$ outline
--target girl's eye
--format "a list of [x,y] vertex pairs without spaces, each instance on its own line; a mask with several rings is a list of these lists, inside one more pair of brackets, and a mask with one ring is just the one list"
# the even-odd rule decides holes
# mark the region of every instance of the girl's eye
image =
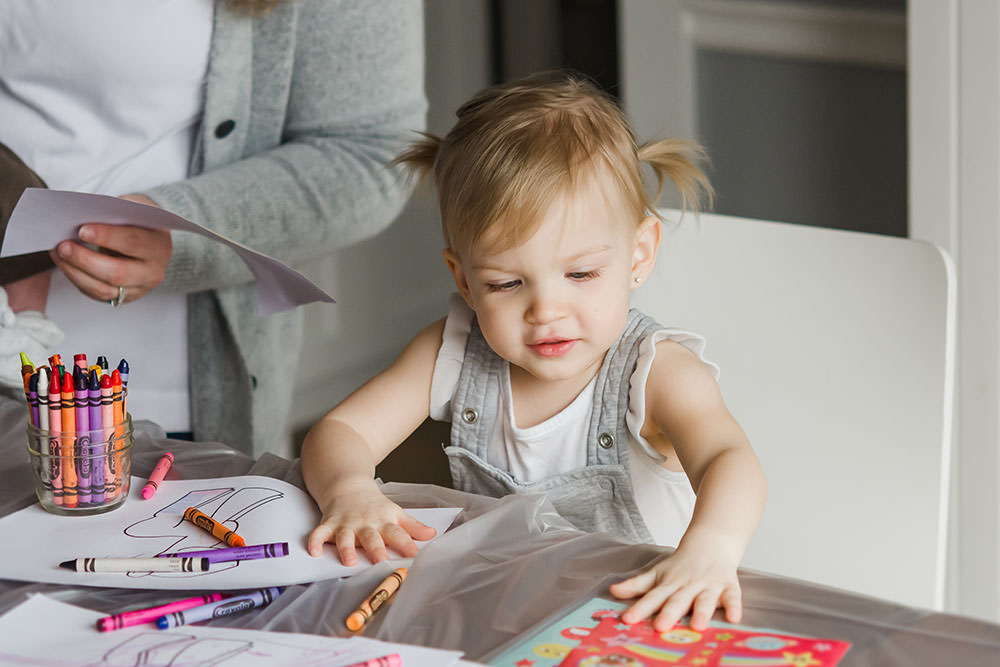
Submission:
[[582,281],[591,280],[600,276],[600,272],[596,270],[591,270],[589,271],[571,272],[566,274],[571,280]]
[[499,292],[512,290],[520,284],[520,280],[512,280],[501,283],[488,283],[487,288],[489,292]]

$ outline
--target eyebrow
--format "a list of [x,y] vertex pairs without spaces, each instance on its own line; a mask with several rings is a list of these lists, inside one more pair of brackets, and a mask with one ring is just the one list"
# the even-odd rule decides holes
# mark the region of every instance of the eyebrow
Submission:
[[[578,261],[582,258],[603,253],[612,249],[612,245],[607,244],[586,249],[572,256],[558,259],[561,262],[570,263]],[[503,267],[484,264],[474,264],[472,267],[473,270],[494,270],[500,272],[508,271],[510,269]]]

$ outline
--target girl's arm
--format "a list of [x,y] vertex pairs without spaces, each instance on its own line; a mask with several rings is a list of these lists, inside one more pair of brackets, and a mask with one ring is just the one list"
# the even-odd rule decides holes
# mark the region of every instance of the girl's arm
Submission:
[[724,404],[718,385],[708,369],[694,354],[679,344],[664,340],[659,344],[646,387],[647,415],[673,446],[694,488],[697,498],[691,522],[674,554],[643,573],[613,586],[612,593],[619,597],[644,596],[626,612],[625,621],[633,622],[659,611],[654,625],[661,631],[672,627],[687,611],[692,610],[691,626],[703,630],[720,602],[730,623],[741,619],[741,594],[737,576],[737,567],[761,516],[766,498],[766,483],[763,472],[746,436]]
[[389,368],[376,376],[327,413],[307,434],[302,449],[302,469],[306,486],[322,511],[322,522],[308,537],[308,550],[314,556],[320,556],[324,542],[335,542],[342,562],[350,566],[357,562],[356,546],[363,547],[373,562],[388,558],[386,545],[406,556],[415,556],[417,549],[413,539],[425,540],[434,536],[434,530],[411,517],[382,494],[374,480],[375,466],[419,426],[429,415],[430,387],[444,325],[442,320],[427,327],[412,340]]

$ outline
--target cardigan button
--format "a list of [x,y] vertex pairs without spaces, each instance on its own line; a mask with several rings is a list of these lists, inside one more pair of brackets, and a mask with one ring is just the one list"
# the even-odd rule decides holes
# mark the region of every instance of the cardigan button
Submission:
[[614,438],[610,433],[605,432],[600,434],[598,438],[598,443],[601,448],[608,449],[612,448],[614,445]]
[[214,133],[217,138],[221,139],[226,137],[232,132],[236,125],[235,121],[230,119],[222,122],[216,127]]
[[470,408],[471,409],[465,409],[462,413],[462,418],[466,423],[471,424],[476,422],[478,418],[478,414],[475,410]]

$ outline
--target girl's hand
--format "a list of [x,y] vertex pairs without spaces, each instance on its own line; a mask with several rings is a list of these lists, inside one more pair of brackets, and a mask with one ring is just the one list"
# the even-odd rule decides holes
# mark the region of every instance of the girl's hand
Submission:
[[[170,231],[127,225],[111,225],[94,222],[83,225],[79,231],[80,240],[110,252],[98,252],[74,241],[62,241],[50,254],[54,262],[83,293],[99,301],[107,302],[117,298],[120,286],[126,288],[125,303],[139,300],[163,281],[172,252]],[[125,195],[123,199],[154,206],[154,201],[139,195]]]
[[324,542],[331,542],[335,544],[342,563],[347,566],[354,566],[358,561],[356,547],[360,545],[367,553],[372,563],[388,559],[387,547],[391,547],[405,557],[415,556],[419,550],[413,540],[429,540],[436,534],[435,530],[410,516],[404,510],[384,496],[373,480],[366,479],[351,485],[333,497],[321,522],[309,535],[307,543],[308,552],[315,557],[321,555]]
[[611,586],[610,591],[615,597],[623,599],[641,596],[623,615],[623,622],[633,623],[655,614],[654,627],[659,632],[669,631],[690,609],[692,612],[690,627],[700,631],[706,629],[717,606],[725,607],[727,622],[738,623],[742,616],[741,591],[737,576],[737,562],[705,550],[692,549],[684,550],[683,543],[674,553],[645,572]]

